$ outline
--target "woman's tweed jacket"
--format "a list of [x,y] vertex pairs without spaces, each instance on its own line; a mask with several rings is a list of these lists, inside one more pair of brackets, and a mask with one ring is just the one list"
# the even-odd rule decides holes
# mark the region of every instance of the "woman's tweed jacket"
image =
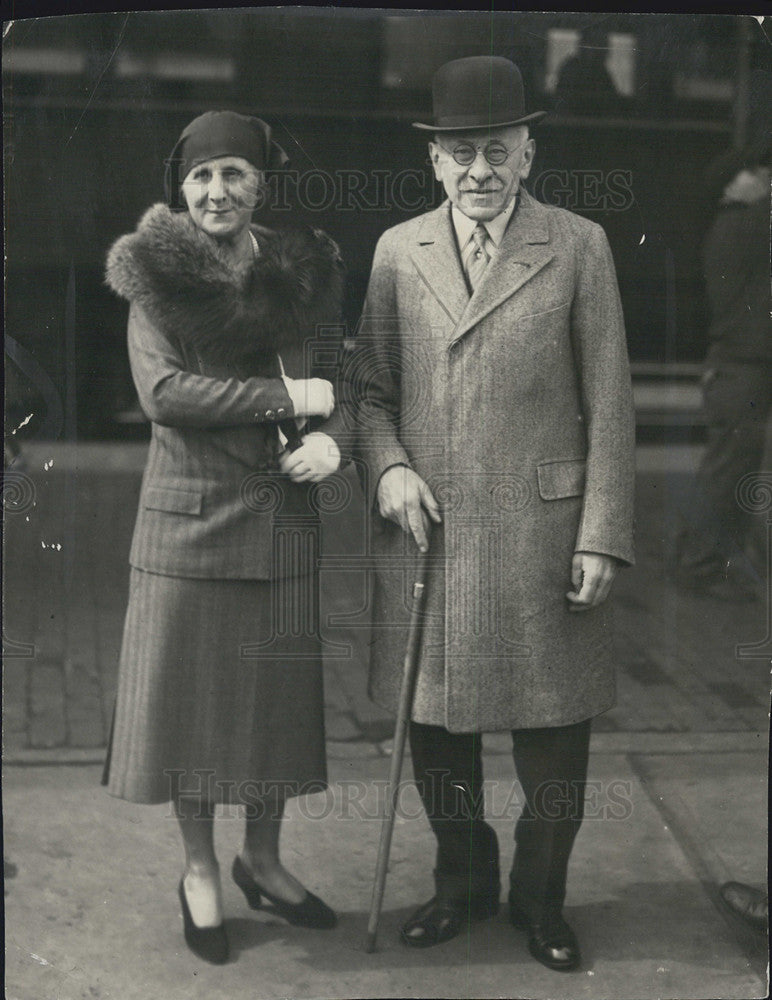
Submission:
[[[236,273],[210,238],[198,230],[187,215],[175,214],[160,203],[144,214],[135,233],[119,238],[108,255],[107,283],[130,304],[128,342],[132,372],[142,408],[152,422],[152,435],[130,558],[132,566],[157,573],[194,577],[267,579],[294,574],[299,568],[277,543],[277,530],[294,518],[313,517],[308,487],[293,484],[277,470],[277,423],[295,415],[278,367],[277,350],[288,376],[336,378],[341,345],[339,320],[344,276],[338,248],[323,232],[308,229],[279,232],[253,227],[261,252],[244,274]],[[346,453],[345,399],[326,422],[314,421],[312,426],[332,436]]]
[[[443,507],[443,527],[434,531],[425,626],[413,719],[459,732],[566,725],[605,711],[614,701],[610,607],[570,614],[567,598],[573,553],[581,549],[632,562],[633,407],[621,307],[610,249],[601,226],[564,210],[543,205],[524,192],[499,247],[470,298],[460,263],[448,204],[387,231],[377,246],[360,334],[360,381],[368,387],[360,411],[360,451],[371,498],[383,470],[398,462],[411,466],[428,484]],[[378,702],[395,709],[400,680],[411,579],[409,553],[416,548],[396,525],[373,512],[372,545],[377,566],[370,692]]]

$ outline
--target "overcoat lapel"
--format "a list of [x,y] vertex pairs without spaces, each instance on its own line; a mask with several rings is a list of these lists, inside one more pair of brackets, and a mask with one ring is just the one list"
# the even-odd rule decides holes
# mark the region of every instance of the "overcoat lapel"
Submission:
[[472,295],[451,337],[451,342],[460,339],[493,310],[513,295],[529,281],[554,257],[555,251],[550,242],[546,214],[538,202],[521,189],[520,203],[506,230],[497,253],[488,266],[479,284]]
[[423,281],[445,311],[452,323],[454,329],[459,322],[469,302],[469,293],[459,257],[450,214],[450,204],[447,202],[425,217],[411,251],[411,258]]

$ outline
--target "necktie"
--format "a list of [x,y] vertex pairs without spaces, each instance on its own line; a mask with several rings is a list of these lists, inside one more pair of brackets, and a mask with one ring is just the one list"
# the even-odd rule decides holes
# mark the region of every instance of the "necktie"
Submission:
[[467,245],[463,262],[465,271],[471,287],[474,292],[482,277],[490,258],[486,246],[488,235],[486,228],[479,222],[473,231],[471,239]]

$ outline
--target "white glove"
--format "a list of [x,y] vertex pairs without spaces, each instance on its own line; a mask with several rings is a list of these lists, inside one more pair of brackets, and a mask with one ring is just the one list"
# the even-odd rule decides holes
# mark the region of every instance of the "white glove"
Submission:
[[328,380],[316,378],[308,379],[293,379],[287,376],[282,376],[288,393],[292,402],[296,417],[305,417],[320,416],[326,419],[333,413],[335,403],[333,386]]
[[302,445],[293,452],[285,452],[280,455],[279,462],[281,471],[289,476],[292,481],[297,483],[310,482],[318,482],[337,471],[341,461],[341,455],[337,444],[332,437],[321,432],[313,432],[302,437]]

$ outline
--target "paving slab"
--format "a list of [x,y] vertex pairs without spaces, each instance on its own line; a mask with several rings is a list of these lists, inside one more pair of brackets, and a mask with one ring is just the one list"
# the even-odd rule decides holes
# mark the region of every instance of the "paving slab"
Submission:
[[653,755],[633,754],[633,763],[652,796],[665,804],[683,846],[694,856],[699,856],[706,878],[719,883],[732,879],[752,883],[766,882],[767,756],[765,750],[754,752]]
[[[6,855],[17,873],[7,882],[7,996],[12,1000],[149,1000],[231,1000],[235,998],[494,997],[637,1000],[652,998],[749,998],[767,995],[762,959],[750,955],[702,882],[704,867],[684,850],[628,754],[592,754],[590,777],[594,789],[590,812],[576,842],[566,910],[583,944],[584,969],[566,976],[544,969],[529,957],[524,936],[508,924],[505,911],[434,950],[408,950],[397,940],[400,922],[432,893],[433,842],[413,785],[407,782],[402,791],[376,954],[364,954],[363,945],[380,824],[377,818],[388,762],[385,758],[332,761],[329,792],[291,801],[282,836],[282,856],[288,867],[335,908],[340,918],[338,930],[327,932],[292,928],[266,910],[253,915],[230,880],[224,878],[224,905],[234,956],[224,969],[202,964],[185,948],[175,890],[182,860],[176,825],[167,806],[142,807],[110,798],[98,785],[98,767],[7,768],[5,777]],[[501,842],[503,871],[508,869],[512,848],[512,824],[518,812],[511,762],[502,754],[486,755],[486,801]],[[758,786],[758,760],[726,753],[716,781],[749,798]],[[217,820],[218,853],[225,874],[241,839],[242,825],[232,809]],[[671,784],[659,788],[671,807],[695,772],[683,765],[669,770]],[[741,822],[730,834],[751,850]]]

